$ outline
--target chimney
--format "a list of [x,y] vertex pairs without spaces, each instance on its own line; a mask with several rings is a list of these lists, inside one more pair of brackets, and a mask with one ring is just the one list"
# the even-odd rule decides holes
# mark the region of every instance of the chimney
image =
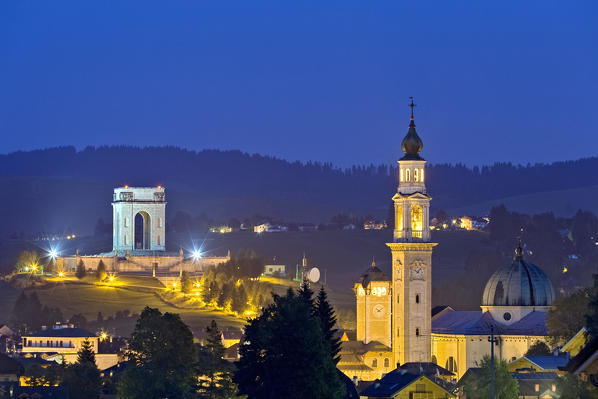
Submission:
[[353,376],[353,383],[357,388],[358,384],[358,380],[357,376]]

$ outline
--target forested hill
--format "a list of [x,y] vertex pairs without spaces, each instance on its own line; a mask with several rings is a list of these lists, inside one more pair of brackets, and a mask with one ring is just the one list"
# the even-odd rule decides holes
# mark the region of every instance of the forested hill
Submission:
[[[146,147],[114,146],[85,149],[77,152],[72,146],[0,155],[0,178],[4,187],[0,194],[1,232],[29,231],[56,231],[67,226],[84,233],[91,232],[98,217],[111,218],[111,189],[118,185],[145,186],[164,185],[167,190],[169,218],[178,210],[185,210],[192,214],[204,212],[213,218],[245,217],[256,213],[283,218],[289,221],[325,221],[338,212],[351,212],[361,215],[372,214],[383,219],[386,215],[392,194],[397,189],[395,165],[359,166],[348,169],[339,169],[328,163],[311,163],[290,162],[276,158],[233,151],[206,150],[198,152],[172,147]],[[427,181],[435,209],[474,209],[493,201],[521,197],[532,198],[541,192],[540,210],[550,209],[551,201],[560,201],[554,193],[598,187],[598,157],[573,161],[519,166],[501,163],[486,167],[470,169],[462,165],[428,164]],[[579,207],[584,208],[583,195],[566,196],[567,204],[553,203],[556,212],[573,212]]]

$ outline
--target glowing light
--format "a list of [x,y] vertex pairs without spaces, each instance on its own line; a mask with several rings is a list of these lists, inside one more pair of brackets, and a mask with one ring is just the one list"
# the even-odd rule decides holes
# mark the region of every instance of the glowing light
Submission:
[[127,189],[130,187],[127,185],[125,185],[124,188]]
[[373,287],[372,290],[372,295],[377,296],[384,296],[387,294],[387,290],[386,287]]
[[64,275],[64,273],[63,272],[59,272],[58,275],[59,277],[63,277]]
[[71,237],[73,238],[76,238],[76,235],[74,234],[73,233]]
[[157,189],[162,189],[163,188],[160,184],[159,186],[158,184]]
[[177,283],[175,282],[172,284],[174,289],[175,288],[177,287]]
[[37,271],[37,265],[32,265],[31,268],[33,272]]
[[562,273],[567,273],[568,271],[568,269],[566,265],[564,267],[563,265]]
[[109,279],[110,282],[113,282],[115,278],[114,275],[110,275],[108,279]]
[[196,292],[195,295],[198,296],[199,296],[199,292]]
[[108,334],[105,332],[101,332],[100,337],[101,340],[103,341],[107,339],[108,338]]
[[56,258],[58,254],[56,250],[55,249],[51,249],[48,254],[52,258]]
[[29,271],[29,266],[25,266],[24,270],[27,272]]
[[69,234],[66,238],[68,239],[66,240],[70,240],[71,238],[71,237]]
[[196,260],[200,259],[201,257],[201,252],[198,250],[194,250],[192,254],[192,257]]

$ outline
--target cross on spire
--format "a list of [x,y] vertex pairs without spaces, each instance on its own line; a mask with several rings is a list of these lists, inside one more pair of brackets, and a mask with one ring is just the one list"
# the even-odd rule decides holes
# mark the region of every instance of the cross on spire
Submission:
[[414,107],[417,105],[414,102],[413,97],[411,96],[408,98],[411,100],[411,104],[410,102],[409,106],[411,109],[411,120],[415,119],[414,118]]

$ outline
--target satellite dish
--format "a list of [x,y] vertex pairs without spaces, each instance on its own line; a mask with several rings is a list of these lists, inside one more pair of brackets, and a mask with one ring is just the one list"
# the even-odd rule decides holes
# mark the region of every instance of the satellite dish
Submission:
[[319,281],[320,277],[320,272],[318,268],[316,266],[308,271],[307,276],[308,280],[313,283],[317,283]]

